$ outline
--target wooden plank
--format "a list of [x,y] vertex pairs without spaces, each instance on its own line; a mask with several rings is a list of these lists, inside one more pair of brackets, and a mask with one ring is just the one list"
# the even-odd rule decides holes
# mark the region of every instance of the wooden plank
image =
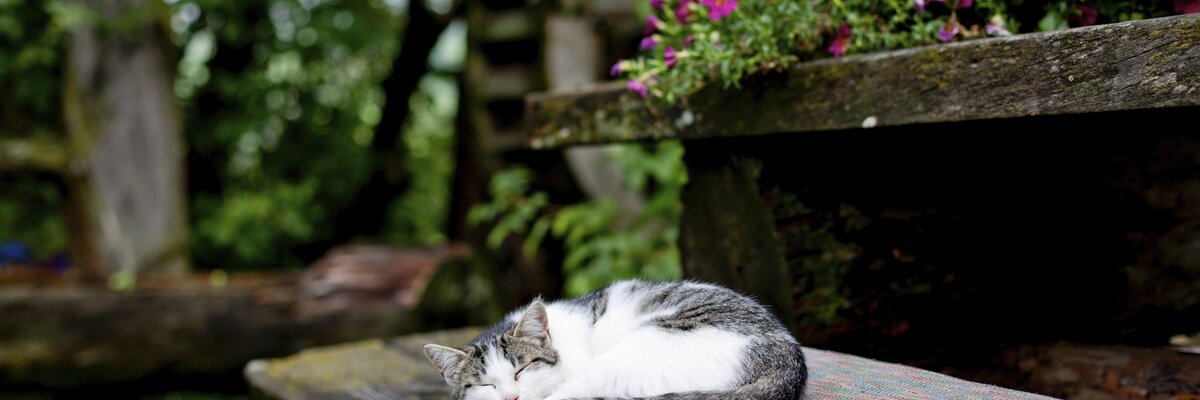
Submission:
[[[298,296],[294,278],[270,279],[248,282],[239,279],[222,288],[210,287],[206,279],[154,288],[148,276],[138,281],[143,288],[129,293],[118,293],[101,286],[65,284],[5,284],[0,295],[0,355],[0,385],[66,388],[82,385],[121,382],[140,378],[158,371],[171,369],[215,373],[237,367],[244,360],[271,354],[285,354],[312,342],[335,343],[356,336],[333,333],[334,328],[342,325],[310,320],[299,322],[294,316]],[[399,320],[403,313],[392,309],[393,320]]]
[[[379,291],[374,298],[367,298],[360,287],[341,287],[331,294],[328,281],[354,273],[342,271],[341,276],[322,279],[314,274],[235,274],[217,286],[210,275],[145,275],[138,277],[136,289],[121,293],[102,286],[71,283],[52,276],[29,276],[35,272],[11,268],[0,276],[0,345],[0,387],[20,387],[50,390],[72,390],[80,387],[129,384],[154,379],[167,372],[193,376],[214,375],[236,370],[249,360],[260,357],[283,356],[313,345],[325,345],[406,332],[423,322],[412,312],[411,302],[398,297],[409,289],[399,285],[389,292]],[[407,272],[405,268],[391,268],[392,273],[358,273],[384,279]]]
[[715,84],[674,107],[655,109],[618,82],[573,91],[530,95],[526,100],[532,132],[529,145],[536,148],[649,139],[746,136],[785,132],[809,132],[920,124],[1179,107],[1200,106],[1200,15],[1193,14],[1052,32],[989,39],[802,63],[783,73],[749,79],[738,89],[722,89]]

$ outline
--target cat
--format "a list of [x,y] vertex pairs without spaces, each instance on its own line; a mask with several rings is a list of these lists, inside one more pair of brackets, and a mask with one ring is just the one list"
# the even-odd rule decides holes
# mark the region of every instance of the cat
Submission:
[[575,299],[544,303],[539,299],[512,314],[461,349],[432,344],[424,345],[425,354],[452,388],[452,400],[560,400],[564,399],[791,400],[801,398],[808,375],[801,347],[785,327],[765,308],[748,297],[716,285],[694,282],[655,282],[622,281]]

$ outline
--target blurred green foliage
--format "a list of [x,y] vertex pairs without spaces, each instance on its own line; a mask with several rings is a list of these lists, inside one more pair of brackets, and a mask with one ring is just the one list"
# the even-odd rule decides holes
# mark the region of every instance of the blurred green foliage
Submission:
[[0,134],[9,137],[27,137],[37,135],[46,135],[55,130],[59,118],[60,68],[64,28],[69,22],[69,13],[64,12],[60,2],[16,0],[0,0]]
[[[406,2],[394,0],[345,1],[287,0],[244,2],[221,0],[166,0],[125,14],[144,19],[147,12],[161,14],[179,60],[174,88],[182,110],[182,126],[188,153],[189,218],[192,228],[191,255],[199,268],[253,269],[301,266],[294,249],[330,235],[329,217],[347,204],[377,164],[368,148],[385,99],[378,83],[387,76],[406,28]],[[431,61],[432,69],[411,99],[412,110],[402,140],[407,155],[409,192],[394,203],[385,225],[384,239],[398,245],[431,245],[443,242],[452,169],[452,137],[458,90],[453,75],[461,68],[465,37],[464,27],[456,23],[442,37]],[[95,22],[95,15],[77,4],[53,0],[0,0],[0,139],[33,136],[64,138],[59,99],[67,27],[82,22]],[[40,254],[61,250],[67,246],[52,182],[30,179],[12,185],[2,176],[5,189],[0,195],[0,237],[31,243]],[[120,33],[121,18],[103,24]]]
[[[28,244],[35,254],[45,257],[66,250],[67,240],[61,214],[58,208],[45,206],[61,203],[62,199],[61,191],[52,183],[32,177],[14,177],[7,179],[0,179],[0,186],[3,186],[5,194],[0,202],[0,227],[19,227],[22,241]],[[0,231],[0,235],[7,235],[6,229]]]
[[[185,134],[192,153],[212,165],[190,164],[190,168],[209,169],[213,182],[195,182],[202,173],[193,172],[192,219],[194,234],[192,253],[197,265],[229,268],[300,265],[290,249],[330,235],[329,217],[348,203],[376,164],[368,150],[385,96],[377,84],[386,77],[404,30],[403,8],[395,2],[367,1],[354,2],[276,1],[267,3],[182,0],[172,3],[172,25],[183,50],[176,90],[186,107]],[[427,77],[411,101],[414,112],[406,128],[404,144],[410,147],[409,174],[413,190],[394,207],[386,237],[399,244],[435,244],[444,240],[441,224],[446,211],[445,196],[430,202],[430,196],[446,195],[451,168],[450,145],[457,90],[453,81],[444,77]]]
[[566,254],[562,267],[566,280],[565,293],[570,296],[578,296],[617,280],[637,277],[660,280],[676,280],[682,276],[677,241],[682,210],[680,195],[687,178],[682,161],[683,145],[676,141],[664,141],[651,145],[629,144],[616,147],[610,153],[611,160],[621,167],[624,183],[629,189],[646,195],[646,206],[634,215],[624,215],[612,198],[599,198],[568,205],[550,205],[546,192],[530,191],[532,172],[525,168],[511,168],[497,173],[490,183],[491,201],[474,207],[468,217],[472,223],[495,222],[487,238],[489,247],[498,248],[509,235],[524,236],[524,254],[531,258],[549,235],[562,241]]
[[[390,243],[425,245],[438,244],[446,241],[446,222],[451,193],[450,183],[455,169],[453,131],[453,122],[458,106],[457,82],[446,76],[430,75],[421,80],[419,93],[412,100],[411,123],[403,138],[407,151],[409,171],[409,192],[394,202],[387,216],[389,223],[383,237]],[[451,25],[450,31],[452,35],[465,29],[460,25]]]
[[[0,0],[0,143],[21,140],[47,141],[62,138],[61,105],[63,51],[67,29],[85,19],[79,8],[63,1],[44,0]],[[16,240],[28,244],[38,258],[46,258],[67,251],[67,235],[60,206],[64,195],[58,184],[39,175],[0,174],[0,240]]]

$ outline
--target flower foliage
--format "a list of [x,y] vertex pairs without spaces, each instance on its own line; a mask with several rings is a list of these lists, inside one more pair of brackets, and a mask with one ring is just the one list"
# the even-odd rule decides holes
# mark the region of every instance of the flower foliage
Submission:
[[642,97],[672,103],[714,82],[734,87],[745,75],[784,68],[804,60],[989,37],[1007,36],[1025,26],[1025,32],[1037,30],[1044,31],[1200,11],[1200,0],[1181,0],[1138,2],[1106,0],[1059,0],[1039,4],[1029,0],[839,0],[821,1],[747,0],[651,0],[639,58],[618,62],[611,70],[612,74],[629,80],[627,87]]

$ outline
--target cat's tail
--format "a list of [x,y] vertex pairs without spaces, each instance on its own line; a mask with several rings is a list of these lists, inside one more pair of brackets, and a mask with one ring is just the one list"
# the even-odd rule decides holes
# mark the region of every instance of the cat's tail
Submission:
[[748,383],[735,388],[724,390],[670,393],[648,397],[631,399],[605,398],[595,398],[591,400],[794,400],[802,398],[807,381],[807,369],[801,346],[788,336],[785,343],[776,342],[771,345],[754,346],[750,351],[755,354],[748,358],[753,361],[746,365]]

